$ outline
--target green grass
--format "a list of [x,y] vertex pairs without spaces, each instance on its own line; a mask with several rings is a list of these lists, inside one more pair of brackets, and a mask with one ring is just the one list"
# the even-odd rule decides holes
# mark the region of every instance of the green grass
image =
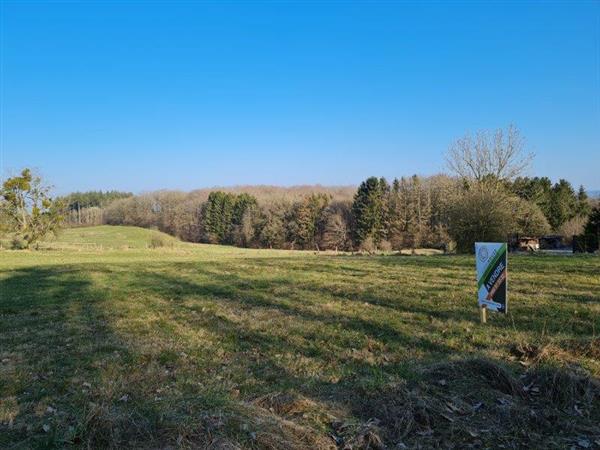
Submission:
[[[147,249],[153,231],[124,227],[97,227],[65,230],[45,251],[0,251],[0,447],[24,448],[77,447],[174,447],[323,448],[343,443],[359,448],[376,448],[378,438],[392,448],[398,441],[410,446],[524,445],[561,448],[581,439],[600,440],[600,410],[594,387],[600,372],[600,257],[509,256],[510,314],[492,314],[487,325],[479,324],[475,298],[474,262],[471,256],[339,256],[179,243],[167,248]],[[438,409],[449,401],[469,414]],[[489,420],[507,423],[501,431],[490,432]],[[560,400],[566,388],[573,388],[572,399]],[[410,412],[412,423],[399,420]],[[506,396],[512,403],[503,411]]]
[[166,244],[173,245],[179,244],[178,240],[164,233],[158,231],[143,229],[138,227],[118,226],[106,226],[101,226],[85,228],[69,228],[61,230],[57,238],[50,241],[49,246],[53,248],[83,248],[87,247],[103,249],[133,249],[148,248],[151,244],[153,238],[158,238],[163,239]]

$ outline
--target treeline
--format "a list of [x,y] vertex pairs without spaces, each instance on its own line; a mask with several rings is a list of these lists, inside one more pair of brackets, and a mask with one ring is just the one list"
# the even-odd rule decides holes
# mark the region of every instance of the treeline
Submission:
[[591,205],[583,186],[577,192],[568,181],[562,179],[553,184],[549,178],[531,178],[522,176],[533,160],[533,155],[525,151],[523,138],[516,127],[510,126],[491,131],[482,130],[473,135],[467,134],[452,143],[446,155],[447,166],[452,176],[412,177],[395,179],[390,183],[384,178],[369,177],[357,189],[339,188],[280,188],[248,187],[244,189],[204,190],[187,193],[163,191],[117,199],[101,209],[103,223],[154,227],[187,241],[226,244],[249,247],[304,249],[372,250],[396,250],[423,247],[472,251],[474,241],[505,241],[511,235],[540,235],[553,232],[569,238],[575,235],[588,234],[590,219],[597,216],[597,209],[592,212]]
[[212,191],[206,194],[160,191],[118,199],[102,209],[103,223],[131,225],[158,229],[187,241],[223,244],[259,248],[365,250],[397,250],[424,247],[452,250],[457,245],[459,250],[468,250],[474,240],[504,239],[511,234],[545,234],[551,232],[561,233],[566,225],[577,221],[576,229],[569,230],[570,235],[581,233],[592,208],[583,188],[576,192],[569,182],[562,180],[553,185],[548,178],[522,178],[495,183],[493,189],[476,184],[467,184],[460,178],[443,175],[421,177],[397,178],[390,183],[384,178],[371,177],[361,183],[351,200],[337,197],[322,187],[318,193],[306,188],[296,196],[270,194],[263,197],[241,192]]
[[443,248],[450,242],[444,221],[450,194],[458,187],[456,180],[444,175],[424,178],[416,176],[396,180],[390,185],[385,179],[370,178],[364,182],[354,196],[347,196],[347,189],[334,188],[332,193],[321,187],[316,193],[305,187],[299,195],[290,196],[288,191],[279,197],[271,194],[265,197],[251,195],[245,192],[212,191],[205,199],[194,193],[160,191],[114,201],[104,212],[105,223],[154,227],[188,241],[226,244],[246,247],[269,248],[350,250],[355,249],[395,249],[426,246]]
[[133,193],[113,190],[111,191],[100,191],[75,192],[58,199],[66,208],[64,219],[68,226],[89,226],[104,224],[103,213],[103,208],[115,200],[125,198],[132,197]]
[[446,155],[447,166],[452,175],[400,178],[389,182],[385,178],[369,177],[358,188],[311,186],[284,188],[269,186],[251,186],[221,189],[206,189],[189,192],[160,191],[138,195],[116,191],[77,192],[61,199],[51,199],[49,189],[28,169],[4,182],[0,194],[0,231],[7,230],[29,246],[60,226],[64,220],[71,226],[104,224],[129,225],[158,229],[187,241],[263,248],[359,250],[363,251],[411,249],[424,247],[473,252],[474,241],[505,241],[514,234],[537,236],[553,232],[568,238],[576,236],[588,251],[596,251],[600,234],[598,227],[599,205],[593,206],[582,185],[577,192],[568,181],[562,179],[555,183],[546,177],[522,177],[534,156],[524,151],[524,140],[517,128],[510,125],[504,129],[478,131],[475,135],[466,135],[452,143]]
[[579,234],[585,223],[587,217],[591,212],[591,201],[582,185],[576,193],[571,183],[561,178],[555,185],[548,177],[519,177],[508,185],[509,189],[521,198],[531,202],[539,207],[546,218],[552,230],[560,234],[568,235]]

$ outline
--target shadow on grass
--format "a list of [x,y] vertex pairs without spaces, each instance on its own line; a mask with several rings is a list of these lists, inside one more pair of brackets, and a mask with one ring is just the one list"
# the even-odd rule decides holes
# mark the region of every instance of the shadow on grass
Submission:
[[[404,257],[371,259],[369,268],[354,267],[354,259],[344,259],[336,273],[338,261],[256,258],[246,261],[247,271],[236,270],[231,262],[150,263],[143,266],[86,264],[23,269],[5,273],[0,282],[0,318],[3,367],[0,373],[3,422],[0,426],[0,446],[61,447],[67,444],[96,447],[176,445],[182,437],[200,446],[219,434],[241,432],[221,429],[216,416],[235,409],[235,405],[272,392],[296,392],[316,402],[325,411],[338,411],[361,402],[363,394],[395,380],[418,377],[415,369],[421,362],[463,356],[432,333],[431,319],[459,323],[477,318],[461,305],[431,302],[431,298],[443,298],[449,289],[443,278],[434,280],[415,298],[406,298],[415,291],[376,282],[369,291],[356,277],[393,276],[396,269],[456,268],[449,259]],[[515,317],[514,328],[526,330],[541,327],[533,307],[520,306],[525,313]],[[561,321],[572,310],[564,301],[550,307],[546,314]],[[513,324],[505,319],[489,324],[495,330],[509,332]],[[135,315],[149,320],[124,329],[116,322],[133,320]],[[466,261],[455,274],[459,281],[470,282]],[[576,332],[585,337],[588,331],[583,327]]]
[[68,445],[96,448],[112,447],[140,441],[152,444],[157,443],[155,431],[161,429],[162,412],[159,406],[148,403],[131,408],[124,401],[113,376],[130,361],[139,360],[135,349],[121,336],[113,332],[111,312],[105,307],[110,298],[106,289],[95,285],[88,272],[88,268],[80,266],[60,266],[17,270],[0,280],[0,335],[2,362],[0,377],[0,403],[3,415],[0,425],[0,448],[63,448]]

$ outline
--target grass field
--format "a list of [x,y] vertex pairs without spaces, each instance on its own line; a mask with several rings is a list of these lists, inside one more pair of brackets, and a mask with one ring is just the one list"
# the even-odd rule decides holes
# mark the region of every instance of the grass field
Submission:
[[0,251],[0,448],[271,448],[276,449],[365,448],[600,448],[600,258],[592,256],[511,256],[509,260],[510,314],[493,316],[481,326],[475,300],[474,261],[472,256],[385,256],[317,255],[306,252],[258,250],[181,243],[148,249],[154,231],[122,227],[67,229],[59,239],[40,251]]

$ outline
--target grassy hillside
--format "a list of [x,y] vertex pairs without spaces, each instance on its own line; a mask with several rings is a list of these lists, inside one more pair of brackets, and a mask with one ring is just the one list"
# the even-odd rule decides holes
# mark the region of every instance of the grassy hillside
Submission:
[[50,246],[54,248],[61,247],[87,247],[101,249],[132,249],[147,248],[162,240],[164,246],[174,246],[180,242],[173,237],[159,231],[146,229],[138,227],[104,225],[104,226],[73,228],[69,228],[62,230],[58,236],[49,242]]
[[473,258],[468,256],[397,256],[375,257],[314,255],[310,253],[242,249],[182,243],[166,252],[145,248],[145,230],[114,227],[66,230],[59,243],[76,246],[80,240],[99,245],[70,250],[0,252],[0,448],[75,447],[337,448],[492,447],[567,448],[573,445],[600,445],[600,339],[600,258],[592,257],[515,256],[510,258],[510,315],[492,315],[487,325],[479,324],[475,299]]

